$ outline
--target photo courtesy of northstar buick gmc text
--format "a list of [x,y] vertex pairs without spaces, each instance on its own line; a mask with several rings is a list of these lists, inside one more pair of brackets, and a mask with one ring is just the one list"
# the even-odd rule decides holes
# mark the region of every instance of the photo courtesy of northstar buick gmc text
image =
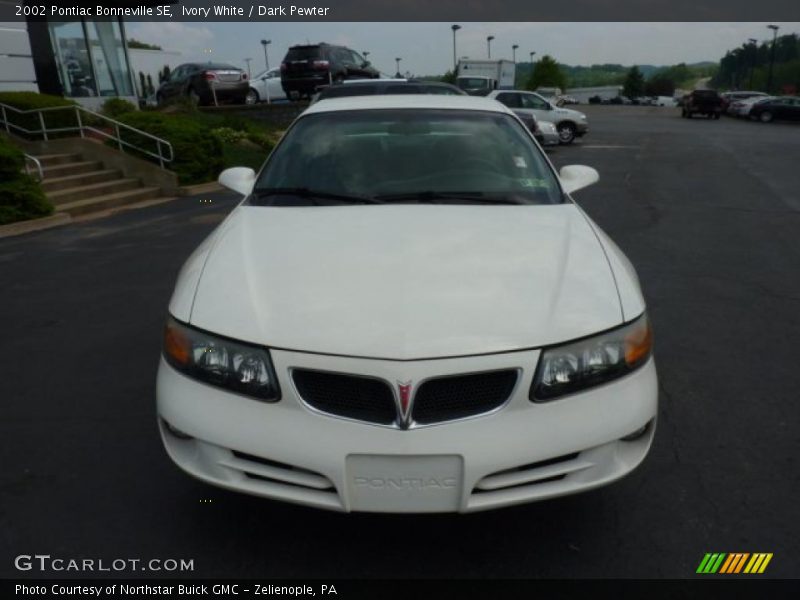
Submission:
[[571,494],[607,485],[634,470],[648,454],[654,435],[658,396],[652,331],[635,270],[613,241],[583,212],[570,195],[600,178],[593,168],[571,164],[557,172],[518,115],[489,97],[409,95],[330,98],[313,104],[292,124],[259,172],[240,167],[223,171],[218,181],[243,196],[241,202],[190,256],[180,273],[169,305],[156,390],[160,432],[168,455],[181,469],[204,482],[244,493],[331,510],[406,513],[478,511]]

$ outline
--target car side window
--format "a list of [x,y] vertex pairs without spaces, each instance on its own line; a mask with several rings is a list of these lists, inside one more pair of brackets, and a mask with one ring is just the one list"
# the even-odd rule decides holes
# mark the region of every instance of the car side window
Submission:
[[497,95],[496,99],[503,104],[511,108],[517,108],[521,107],[520,101],[519,94],[511,93],[502,93]]
[[354,51],[349,51],[351,55],[351,59],[354,64],[358,66],[362,66],[366,61],[365,59],[356,52]]
[[522,107],[527,109],[546,110],[549,108],[549,105],[543,100],[537,96],[527,94],[523,94],[521,99],[522,103]]
[[347,50],[341,48],[337,48],[334,52],[335,59],[338,64],[348,65],[352,64],[352,58]]
[[172,72],[168,81],[175,82],[179,81],[183,78],[186,71],[186,66],[181,66]]

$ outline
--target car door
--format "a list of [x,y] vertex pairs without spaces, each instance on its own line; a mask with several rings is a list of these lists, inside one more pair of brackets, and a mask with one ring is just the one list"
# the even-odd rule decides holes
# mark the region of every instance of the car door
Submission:
[[[281,76],[279,67],[268,71],[265,76],[264,85],[265,92],[268,92],[270,101],[281,100],[285,100],[286,96],[281,84]],[[266,99],[266,96],[262,96],[263,99]]]
[[520,94],[515,92],[501,92],[496,95],[495,99],[511,109],[521,109],[521,105]]
[[521,109],[532,114],[536,117],[537,120],[552,121],[553,119],[550,113],[553,109],[552,105],[538,95],[533,93],[520,93]]
[[169,77],[161,86],[158,91],[160,96],[165,99],[174,97],[180,94],[181,90],[181,83],[187,71],[187,68],[184,64],[172,71]]

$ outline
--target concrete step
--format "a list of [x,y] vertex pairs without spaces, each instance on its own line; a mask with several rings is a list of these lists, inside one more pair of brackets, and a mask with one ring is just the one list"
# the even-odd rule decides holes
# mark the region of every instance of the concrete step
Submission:
[[46,178],[41,184],[42,189],[47,193],[72,187],[114,180],[121,177],[121,172],[115,169],[106,169],[84,173],[81,173],[59,177]]
[[52,192],[46,194],[49,200],[54,204],[60,207],[63,204],[75,201],[93,198],[133,189],[140,187],[141,183],[138,179],[127,178],[129,179],[119,179],[86,185],[72,187]]
[[75,201],[59,205],[58,212],[65,212],[69,214],[73,217],[90,213],[102,211],[132,203],[157,198],[160,194],[160,189],[156,187],[140,187],[133,189]]
[[45,179],[53,177],[61,177],[74,174],[82,173],[86,173],[103,169],[103,164],[99,161],[80,161],[75,162],[60,164],[44,168],[44,175]]
[[59,154],[51,154],[35,155],[44,168],[51,166],[82,161],[82,158],[80,154],[66,153],[61,153]]

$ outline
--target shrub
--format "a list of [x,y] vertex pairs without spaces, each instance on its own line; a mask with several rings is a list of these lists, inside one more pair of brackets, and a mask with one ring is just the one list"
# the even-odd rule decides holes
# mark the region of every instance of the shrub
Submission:
[[102,114],[115,119],[122,115],[136,110],[136,106],[132,103],[126,100],[119,98],[110,98],[103,103],[101,110]]
[[[65,98],[32,92],[0,92],[0,103],[6,104],[22,111],[35,109],[74,106],[74,102]],[[74,111],[60,110],[62,111],[42,112],[47,129],[74,127],[77,126],[77,119]],[[20,115],[12,111],[7,111],[7,117],[10,123],[31,131],[39,130],[41,125],[37,114]],[[40,137],[40,134],[28,134],[12,128],[15,133],[24,137]],[[60,135],[75,135],[74,131]],[[56,136],[60,134],[52,134]]]
[[243,131],[238,130],[225,127],[219,127],[214,129],[210,130],[211,135],[216,136],[222,143],[232,144],[247,138],[247,134]]
[[53,207],[47,200],[38,183],[30,177],[22,172],[24,165],[23,153],[14,146],[4,137],[0,136],[0,225],[18,221],[45,216],[52,213]]
[[[166,165],[177,174],[181,183],[188,184],[204,182],[214,180],[223,168],[222,143],[217,137],[210,135],[207,128],[189,117],[179,114],[167,114],[152,112],[131,112],[118,117],[121,122],[170,142],[174,153],[174,161]],[[153,140],[122,128],[121,133],[123,140],[139,147],[155,152],[156,144]],[[143,155],[147,160],[156,160],[151,157]]]

